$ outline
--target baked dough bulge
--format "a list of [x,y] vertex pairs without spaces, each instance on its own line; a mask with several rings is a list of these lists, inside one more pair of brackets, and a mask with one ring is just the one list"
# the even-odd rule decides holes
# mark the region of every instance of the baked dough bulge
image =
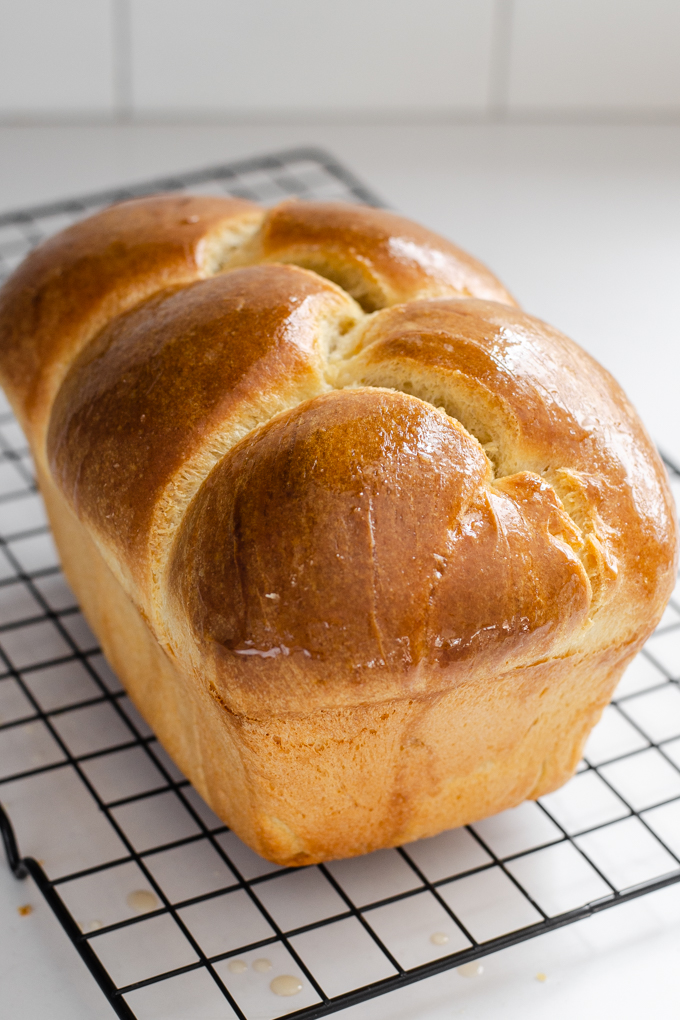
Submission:
[[37,451],[41,454],[52,402],[74,356],[113,317],[164,287],[208,276],[228,257],[228,252],[257,228],[263,212],[253,203],[242,200],[203,196],[173,195],[139,199],[115,205],[64,230],[33,250],[0,291],[0,347],[3,384],[19,420]]
[[288,201],[267,211],[260,229],[234,256],[234,264],[271,261],[298,264],[338,283],[369,312],[411,299],[441,295],[472,296],[515,305],[514,299],[488,269],[465,252],[428,230],[391,212],[336,203]]
[[294,266],[268,265],[239,269],[182,287],[163,291],[123,316],[116,317],[76,359],[54,405],[49,438],[53,476],[82,521],[86,521],[113,571],[150,616],[154,614],[154,598],[177,524],[210,469],[234,443],[276,413],[328,388],[324,373],[328,355],[339,329],[352,327],[361,311],[343,291],[316,275]]
[[523,312],[489,271],[445,240],[391,213],[333,203],[287,203],[268,211],[234,200],[159,196],[114,207],[68,230],[31,255],[0,295],[0,373],[33,445],[40,481],[67,575],[110,661],[164,745],[217,813],[259,852],[281,863],[300,864],[391,846],[480,818],[554,789],[572,775],[585,740],[626,665],[658,621],[674,582],[677,546],[672,503],[661,463],[631,407],[611,377],[569,340]]
[[550,485],[574,524],[564,532],[581,558],[593,589],[588,624],[577,640],[589,648],[629,641],[648,626],[644,605],[666,578],[673,561],[674,538],[667,525],[673,514],[665,483],[659,484],[657,454],[619,385],[593,358],[553,328],[521,311],[478,300],[448,300],[410,302],[371,317],[356,335],[354,355],[335,363],[335,384],[389,386],[421,397],[448,412],[479,439],[492,463],[497,484],[509,482],[509,476],[529,471]]

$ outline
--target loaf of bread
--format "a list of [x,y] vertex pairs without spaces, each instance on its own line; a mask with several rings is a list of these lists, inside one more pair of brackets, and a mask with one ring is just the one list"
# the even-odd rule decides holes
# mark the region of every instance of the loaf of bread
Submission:
[[610,375],[569,339],[522,311],[489,271],[447,241],[391,213],[343,204],[288,202],[267,211],[239,199],[162,195],[112,206],[49,240],[28,257],[0,293],[0,376],[30,444],[64,569],[107,658],[167,750],[216,813],[261,855],[289,866],[360,854],[477,820],[553,790],[572,776],[584,744],[624,669],[657,623],[675,581],[677,550],[674,511],[662,464],[631,405]]

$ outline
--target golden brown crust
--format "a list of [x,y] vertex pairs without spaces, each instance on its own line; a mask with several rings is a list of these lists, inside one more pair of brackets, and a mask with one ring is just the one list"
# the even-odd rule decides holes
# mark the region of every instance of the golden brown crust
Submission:
[[409,303],[374,315],[356,339],[360,352],[336,365],[335,385],[391,386],[419,396],[445,409],[481,441],[494,464],[497,480],[528,470],[551,484],[580,532],[576,544],[595,591],[591,617],[596,626],[578,639],[593,647],[648,629],[659,588],[666,590],[674,577],[676,540],[673,509],[663,465],[631,405],[614,379],[583,350],[551,327],[526,313],[490,302],[442,300]]
[[[240,443],[212,472],[183,522],[170,582],[205,654],[215,656],[215,680],[228,706],[258,717],[318,705],[403,695],[418,686],[436,692],[469,675],[471,661],[476,673],[519,665],[557,651],[561,639],[581,629],[590,601],[590,586],[580,561],[561,536],[570,526],[549,485],[525,473],[492,487],[488,461],[478,443],[456,422],[416,398],[373,388],[334,392],[297,406]],[[272,678],[282,671],[279,660],[293,657],[297,667],[296,689],[278,692]]]
[[33,254],[0,295],[0,373],[32,443],[42,487],[69,578],[104,649],[160,738],[217,813],[258,851],[282,863],[298,864],[377,849],[471,821],[549,791],[567,779],[619,676],[659,619],[675,578],[677,542],[672,503],[661,463],[631,406],[610,376],[567,339],[519,310],[491,274],[440,238],[387,213],[330,204],[285,204],[266,214],[246,202],[162,196],[121,205],[69,230]]
[[258,233],[240,256],[242,260],[289,262],[309,268],[338,283],[369,311],[416,298],[443,295],[484,298],[514,305],[514,299],[486,267],[442,237],[389,211],[337,202],[289,202],[282,203],[268,212]]
[[350,298],[332,284],[297,267],[268,265],[241,269],[160,293],[109,324],[75,361],[54,404],[48,441],[48,455],[53,475],[82,520],[86,521],[136,577],[141,588],[151,539],[169,525],[157,515],[168,511],[167,500],[180,514],[213,464],[242,436],[278,412],[328,388],[324,375],[330,333],[343,323],[353,324],[359,311]]
[[252,203],[239,199],[178,195],[131,200],[111,207],[55,235],[30,254],[0,292],[0,339],[2,379],[22,424],[34,426],[43,418],[72,359],[101,326],[114,316],[161,288],[190,281],[206,275],[218,236],[255,228],[263,213]]

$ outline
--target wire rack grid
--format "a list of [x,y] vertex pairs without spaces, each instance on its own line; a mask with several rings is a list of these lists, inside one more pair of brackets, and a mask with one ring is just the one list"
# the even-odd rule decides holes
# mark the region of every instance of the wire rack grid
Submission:
[[[0,801],[0,825],[9,863],[18,878],[31,875],[119,1017],[140,1020],[270,1020],[282,1016],[310,1020],[468,962],[680,880],[680,586],[655,633],[630,668],[592,737],[575,778],[558,792],[472,826],[361,858],[298,869],[283,869],[256,856],[212,814],[165,753],[107,665],[61,573],[35,483],[26,442],[3,398],[0,408]],[[353,175],[321,151],[299,150],[0,216],[0,275],[6,275],[38,241],[111,201],[161,190],[219,191],[269,202],[291,195],[380,203]],[[680,471],[667,461],[672,487],[680,496]]]

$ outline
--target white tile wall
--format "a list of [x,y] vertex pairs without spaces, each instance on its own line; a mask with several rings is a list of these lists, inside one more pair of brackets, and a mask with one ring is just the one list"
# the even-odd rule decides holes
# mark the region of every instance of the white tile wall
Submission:
[[250,0],[234,3],[215,0],[132,0],[132,38],[133,96],[137,110],[343,110],[484,109],[487,99],[494,0],[420,0],[416,3],[391,0],[345,0],[338,4],[316,0]]
[[680,3],[676,0],[514,0],[510,47],[510,63],[507,101],[510,109],[633,110],[680,108]]
[[259,113],[437,113],[479,118],[541,112],[638,114],[680,113],[680,0],[345,0],[341,5],[325,0],[0,0],[0,118],[77,115],[111,116],[236,115]]
[[113,77],[112,18],[114,8],[111,0],[0,0],[0,114],[43,113],[110,113],[113,107]]

